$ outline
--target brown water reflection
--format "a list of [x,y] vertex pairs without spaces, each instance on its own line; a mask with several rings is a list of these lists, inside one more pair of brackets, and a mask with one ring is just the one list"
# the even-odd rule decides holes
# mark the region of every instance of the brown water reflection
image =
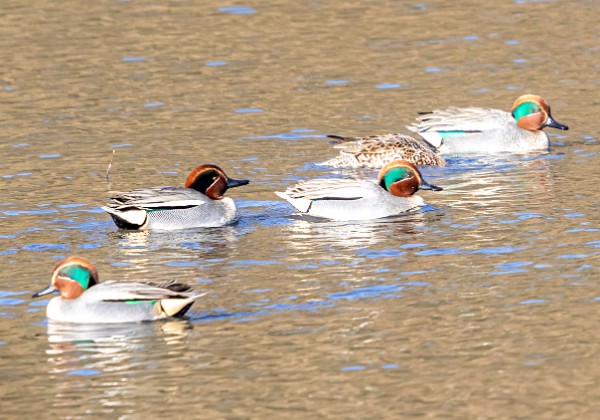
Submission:
[[[3,271],[0,292],[0,384],[3,417],[86,417],[325,418],[595,418],[599,409],[596,326],[598,303],[598,164],[598,2],[517,0],[487,6],[474,1],[384,2],[268,2],[258,3],[101,1],[92,3],[8,1],[0,5],[0,63],[1,186],[0,262]],[[425,176],[445,191],[435,194],[421,193],[430,206],[424,212],[370,223],[343,224],[298,218],[273,192],[303,178],[339,175],[315,164],[335,155],[324,134],[362,135],[401,131],[419,111],[447,105],[509,108],[518,95],[530,92],[547,98],[557,119],[572,127],[568,133],[551,132],[553,152],[539,156],[451,157],[446,168],[425,168]],[[102,279],[182,279],[209,293],[196,304],[188,321],[118,327],[74,327],[44,322],[45,301],[31,302],[29,294],[46,283],[57,258],[81,253],[98,265]],[[108,190],[155,185],[180,185],[189,170],[204,162],[217,162],[232,177],[251,178],[251,185],[230,195],[240,204],[241,222],[227,228],[169,233],[119,232],[100,209]],[[109,183],[103,178],[113,149],[117,149]],[[372,177],[371,171],[347,171],[342,174]]]

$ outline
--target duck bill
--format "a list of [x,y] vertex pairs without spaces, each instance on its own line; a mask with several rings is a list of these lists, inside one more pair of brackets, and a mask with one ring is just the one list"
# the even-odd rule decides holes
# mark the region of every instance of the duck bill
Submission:
[[548,116],[547,120],[544,126],[550,127],[562,130],[567,130],[570,128],[569,127],[556,121],[550,116]]
[[419,188],[423,190],[441,191],[444,189],[442,188],[429,183],[422,179],[421,180],[421,184],[420,182]]
[[33,294],[32,297],[32,298],[36,298],[58,291],[51,285],[46,288]]
[[249,184],[250,181],[248,180],[239,180],[228,178],[227,179],[227,188],[232,188],[241,186]]

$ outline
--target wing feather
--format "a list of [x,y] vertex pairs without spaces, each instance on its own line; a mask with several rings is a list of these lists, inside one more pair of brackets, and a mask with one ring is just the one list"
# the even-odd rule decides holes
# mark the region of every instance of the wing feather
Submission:
[[[186,288],[182,288],[180,283],[172,282],[160,284],[138,282],[116,281],[107,281],[94,286],[88,290],[89,298],[96,301],[111,302],[144,301],[152,301],[166,299],[187,299],[196,295],[193,294],[190,287]],[[176,287],[179,287],[179,292]]]
[[107,205],[107,207],[122,211],[130,209],[144,209],[185,208],[206,204],[210,199],[203,194],[193,189],[176,187],[156,187],[154,188],[147,188],[126,192],[112,192],[110,196],[112,202]]
[[509,113],[501,110],[488,108],[466,108],[448,107],[419,115],[417,118],[417,123],[407,126],[411,131],[419,133],[429,131],[460,131],[473,132],[490,130],[496,128],[502,128],[507,121],[515,122]]
[[310,200],[321,200],[328,199],[333,200],[337,199],[344,200],[354,200],[362,198],[369,194],[373,186],[377,187],[374,183],[367,181],[347,178],[341,179],[333,178],[331,179],[315,179],[304,181],[286,189],[285,193],[288,197],[297,199],[302,198]]

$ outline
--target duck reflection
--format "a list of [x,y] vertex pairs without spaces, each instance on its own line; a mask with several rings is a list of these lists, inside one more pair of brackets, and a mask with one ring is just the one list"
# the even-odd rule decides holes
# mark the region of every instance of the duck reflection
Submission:
[[170,320],[163,322],[131,324],[69,324],[49,322],[47,329],[48,347],[46,351],[50,377],[55,379],[53,406],[57,408],[72,408],[73,401],[84,401],[91,395],[108,413],[114,413],[114,407],[126,405],[136,405],[143,400],[144,384],[138,379],[143,376],[146,381],[166,372],[181,369],[181,358],[187,347],[184,341],[192,327],[188,320]]
[[181,230],[173,232],[167,231],[122,231],[114,232],[113,236],[119,240],[119,246],[126,255],[138,255],[141,249],[171,249],[177,252],[178,258],[180,258],[188,252],[191,257],[200,253],[210,253],[211,257],[220,258],[224,257],[229,254],[234,247],[238,239],[236,229],[230,225],[225,227]]
[[412,236],[420,233],[427,217],[423,211],[418,210],[413,212],[404,213],[398,216],[375,220],[351,222],[345,222],[333,221],[297,215],[289,216],[292,221],[286,228],[287,234],[284,240],[289,241],[289,246],[298,249],[317,249],[324,246],[357,249],[371,246],[384,241],[391,236],[405,235]]
[[[118,363],[143,351],[147,344],[155,342],[158,337],[163,343],[170,345],[181,344],[183,339],[192,327],[188,319],[174,319],[163,322],[145,323],[99,324],[76,324],[48,321],[47,329],[49,348],[47,352],[50,361],[58,371],[69,371],[75,368],[82,369],[102,369],[110,365]],[[86,354],[96,353],[93,364],[86,363],[87,358],[81,358],[81,352]]]
[[478,214],[501,216],[516,211],[515,206],[519,208],[534,208],[555,198],[554,183],[554,177],[552,171],[552,160],[540,158],[530,158],[518,160],[512,155],[510,159],[506,157],[464,158],[460,159],[460,172],[449,173],[445,193],[440,198],[441,203],[454,207],[463,207],[469,212],[477,209]]

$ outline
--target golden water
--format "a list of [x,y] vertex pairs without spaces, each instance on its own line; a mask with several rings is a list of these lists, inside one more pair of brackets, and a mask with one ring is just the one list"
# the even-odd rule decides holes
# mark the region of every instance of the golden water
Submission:
[[[68,1],[57,2],[9,0],[0,5],[0,135],[2,139],[0,226],[0,382],[2,417],[219,418],[595,418],[599,413],[598,276],[598,130],[600,70],[599,5],[596,1],[522,1],[486,3],[471,1],[286,2],[268,1],[240,4],[216,2]],[[550,130],[554,149],[549,155],[456,158],[447,167],[424,169],[424,176],[445,191],[420,193],[431,206],[422,214],[364,223],[315,222],[292,216],[293,210],[271,193],[299,180],[332,172],[314,164],[335,155],[324,134],[360,135],[404,131],[417,112],[451,104],[509,108],[517,95],[532,92],[550,101],[555,119],[572,127],[567,133]],[[189,321],[107,327],[55,325],[45,322],[45,300],[32,301],[29,294],[46,286],[54,263],[74,253],[96,262],[101,279],[181,280],[209,293],[192,308]],[[181,184],[190,170],[202,162],[218,162],[231,177],[252,179],[250,185],[227,193],[238,201],[242,218],[237,225],[220,229],[153,234],[118,231],[100,208],[109,189]],[[113,148],[116,152],[108,183],[104,178]]]

